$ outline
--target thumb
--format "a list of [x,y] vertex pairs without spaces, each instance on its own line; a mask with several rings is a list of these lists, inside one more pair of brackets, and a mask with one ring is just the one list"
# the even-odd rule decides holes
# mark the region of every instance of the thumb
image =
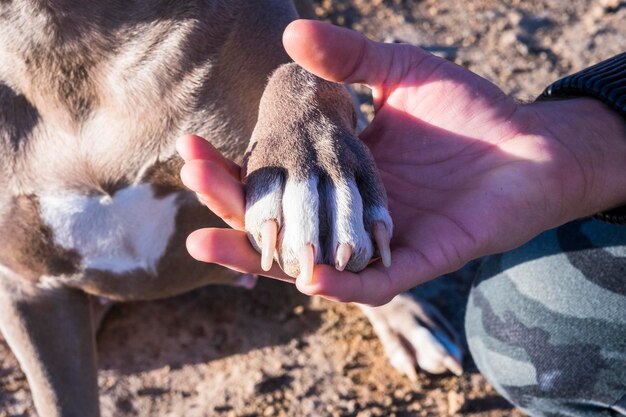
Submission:
[[295,62],[313,74],[330,81],[345,83],[364,83],[376,89],[399,80],[415,63],[430,55],[426,52],[418,48],[406,45],[392,44],[385,44],[372,41],[357,32],[325,23],[309,20],[296,20],[287,27],[283,35],[283,43],[287,52]]

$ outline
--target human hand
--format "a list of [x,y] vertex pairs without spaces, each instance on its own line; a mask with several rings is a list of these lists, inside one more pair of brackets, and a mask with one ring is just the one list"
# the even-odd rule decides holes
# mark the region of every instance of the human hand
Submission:
[[[391,215],[396,226],[392,242],[392,266],[386,269],[379,261],[359,273],[339,272],[329,265],[316,265],[312,280],[297,279],[298,288],[308,294],[319,294],[331,299],[381,305],[399,293],[420,283],[457,269],[470,260],[488,254],[505,251],[520,245],[546,229],[626,201],[626,177],[623,166],[626,155],[623,122],[595,101],[586,99],[519,105],[492,84],[467,70],[408,45],[386,45],[373,42],[354,32],[315,22],[297,20],[288,27],[284,36],[285,49],[299,65],[325,79],[346,83],[364,83],[372,87],[376,111],[374,121],[360,136],[372,152],[387,190]],[[243,228],[243,190],[237,169],[195,136],[179,141],[179,151],[187,161],[195,160],[192,149],[205,149],[199,156],[204,162],[188,162],[181,175],[187,186],[203,195],[204,203],[238,230],[230,231],[208,229],[197,231],[188,238],[188,249],[196,259],[221,264],[241,271],[260,273],[260,257],[249,244]],[[274,269],[269,275],[281,275]]]

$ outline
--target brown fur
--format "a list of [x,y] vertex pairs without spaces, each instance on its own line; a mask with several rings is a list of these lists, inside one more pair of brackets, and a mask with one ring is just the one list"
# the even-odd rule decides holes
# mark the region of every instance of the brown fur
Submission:
[[[287,3],[276,1],[260,2],[194,1],[184,4],[152,0],[131,3],[120,1],[109,4],[55,0],[48,2],[32,0],[14,5],[0,4],[0,39],[5,39],[0,55],[0,160],[5,170],[0,180],[8,189],[9,200],[0,200],[0,233],[5,236],[0,257],[5,265],[33,279],[39,276],[55,276],[62,272],[79,272],[68,268],[63,271],[57,266],[69,263],[51,243],[50,232],[36,215],[37,208],[27,210],[22,202],[40,193],[55,193],[60,190],[89,195],[113,195],[120,189],[135,183],[150,182],[160,196],[183,190],[178,174],[182,161],[175,155],[174,140],[183,133],[193,131],[206,136],[221,150],[234,159],[240,159],[257,118],[257,109],[266,79],[274,68],[288,59],[279,48],[267,48],[259,55],[257,44],[279,45],[282,29],[296,15]],[[257,32],[253,41],[248,32],[253,26]]]
[[141,181],[151,183],[154,189],[156,197],[163,197],[179,191],[184,188],[179,173],[184,163],[184,161],[178,155],[174,155],[165,161],[158,161],[147,170]]
[[79,272],[80,256],[75,250],[62,248],[54,244],[53,231],[40,219],[37,198],[33,196],[17,196],[12,202],[10,211],[0,226],[4,232],[3,237],[0,241],[0,263],[11,269],[25,279],[35,282],[42,276],[68,276]]
[[[290,63],[281,45],[282,31],[296,16],[294,6],[287,0],[94,1],[78,0],[0,1],[0,187],[0,328],[21,362],[31,385],[39,413],[46,416],[98,416],[94,344],[88,306],[88,293],[118,300],[154,299],[173,295],[211,283],[231,282],[234,276],[218,272],[216,267],[191,260],[183,244],[190,231],[222,223],[199,204],[194,195],[184,190],[178,177],[181,161],[175,154],[175,138],[192,131],[209,139],[223,154],[240,163],[256,124],[255,138],[249,150],[247,164],[250,172],[279,167],[295,177],[310,171],[324,171],[331,180],[356,174],[362,187],[384,203],[384,193],[367,150],[354,136],[354,115],[350,98],[342,88],[314,77]],[[42,219],[38,203],[46,196],[69,195],[107,197],[142,183],[149,183],[159,199],[175,195],[179,204],[175,231],[154,271],[139,269],[125,273],[88,269],[78,253],[81,248],[63,248],[55,244],[53,231]],[[313,13],[309,2],[298,1],[299,10]],[[288,143],[290,152],[279,151]],[[263,95],[262,115],[258,110]]]

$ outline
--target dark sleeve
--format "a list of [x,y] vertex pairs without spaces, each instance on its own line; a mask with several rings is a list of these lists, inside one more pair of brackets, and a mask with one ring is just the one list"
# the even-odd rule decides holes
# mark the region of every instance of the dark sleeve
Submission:
[[[626,52],[570,75],[555,82],[546,88],[537,100],[546,100],[579,97],[590,97],[601,101],[621,115],[626,123]],[[600,220],[616,224],[626,224],[626,205],[612,210],[596,214],[594,217]]]

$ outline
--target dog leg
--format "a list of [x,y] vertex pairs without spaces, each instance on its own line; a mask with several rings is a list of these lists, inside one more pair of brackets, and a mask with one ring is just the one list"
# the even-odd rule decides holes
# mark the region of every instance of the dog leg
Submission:
[[355,130],[357,120],[350,94],[340,85],[327,82],[316,77],[294,64],[285,64],[274,72],[267,85],[260,105],[259,116],[244,162],[246,193],[245,224],[252,244],[263,256],[263,268],[269,269],[274,257],[286,273],[295,278],[301,274],[310,277],[314,262],[334,265],[340,270],[361,271],[378,252],[386,265],[390,263],[389,241],[393,228],[387,208],[387,198],[374,162],[367,148],[357,137]]
[[448,370],[459,376],[463,372],[462,365],[463,349],[457,333],[443,316],[434,307],[424,300],[416,298],[410,294],[404,293],[397,296],[388,304],[378,307],[358,305],[370,321],[382,344],[390,362],[397,370],[406,375],[413,381],[417,380],[416,366],[430,373],[439,374]]
[[28,380],[38,414],[43,417],[99,417],[99,408],[95,343],[92,327],[89,299],[87,295],[77,290],[63,288],[41,289],[31,283],[20,278],[13,279],[0,276],[0,329],[18,360]]

